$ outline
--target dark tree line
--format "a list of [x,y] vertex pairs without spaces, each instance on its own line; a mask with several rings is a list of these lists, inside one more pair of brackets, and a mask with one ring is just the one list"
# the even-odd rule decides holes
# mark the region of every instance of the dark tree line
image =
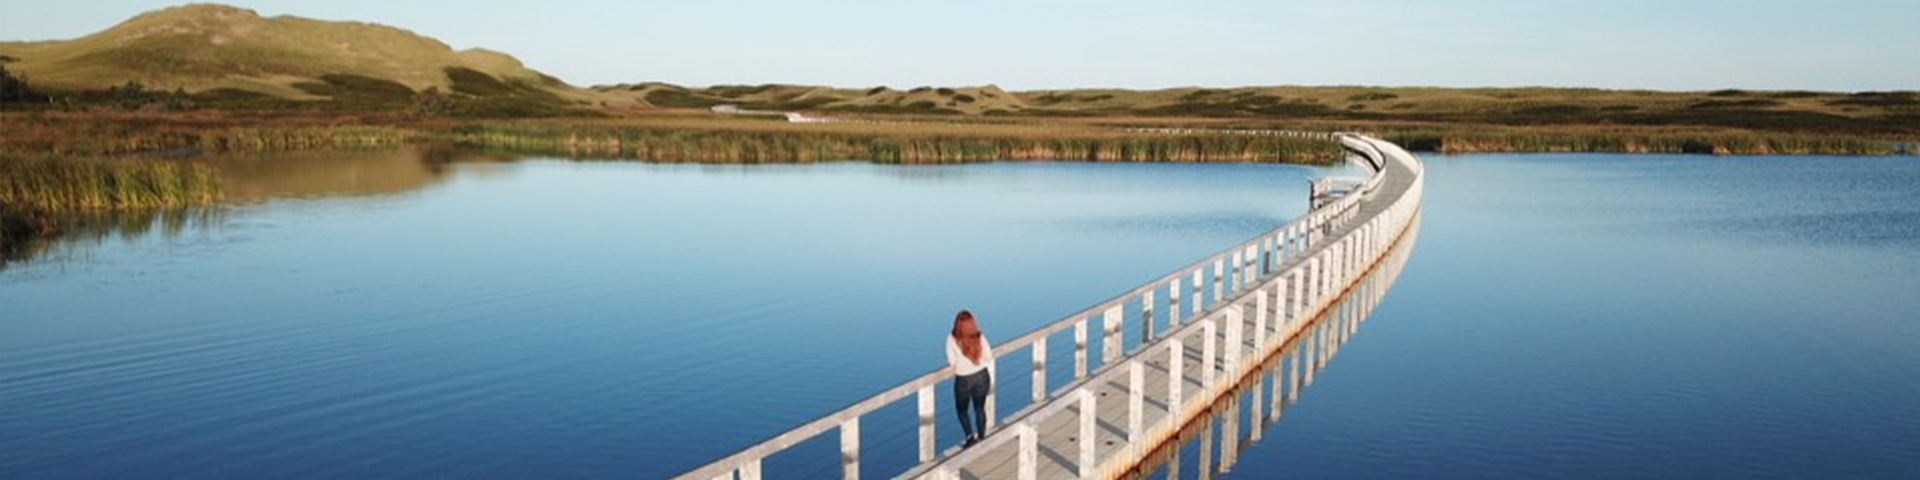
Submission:
[[6,69],[4,63],[0,63],[0,104],[29,103],[27,102],[39,103],[47,101],[48,97],[33,90],[27,82],[25,78],[16,76]]

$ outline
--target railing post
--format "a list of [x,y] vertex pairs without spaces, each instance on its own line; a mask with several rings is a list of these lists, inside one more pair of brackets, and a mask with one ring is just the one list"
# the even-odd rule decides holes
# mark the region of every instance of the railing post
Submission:
[[1168,380],[1168,408],[1170,416],[1175,412],[1179,412],[1183,406],[1184,368],[1184,346],[1181,338],[1177,336],[1169,339],[1168,348],[1169,359],[1168,364],[1169,375]]
[[[983,403],[983,409],[985,413],[986,423],[986,428],[991,429],[998,425],[997,406],[997,398],[1000,391],[990,383],[990,387]],[[992,380],[997,382],[997,379],[989,379]],[[984,435],[984,431],[979,433]]]
[[1124,353],[1124,342],[1123,336],[1124,326],[1123,303],[1106,309],[1102,315],[1103,339],[1102,366],[1110,365]]
[[1317,255],[1310,260],[1310,279],[1308,284],[1309,288],[1307,296],[1308,306],[1307,310],[1311,312],[1319,307],[1320,297],[1323,291],[1322,286],[1324,282],[1325,273],[1322,260],[1323,255]]
[[1242,264],[1242,252],[1236,249],[1230,253],[1231,262],[1226,264],[1223,290],[1227,291],[1227,296],[1231,297],[1231,293],[1238,291],[1245,273],[1240,267]]
[[923,463],[930,461],[934,458],[936,450],[935,423],[935,393],[932,385],[921,387],[918,392],[919,448],[919,461]]
[[1096,463],[1095,452],[1096,443],[1094,437],[1096,433],[1096,396],[1090,389],[1083,387],[1078,390],[1079,406],[1078,445],[1079,449],[1078,468],[1079,477],[1083,479],[1093,478],[1094,468]]
[[1194,270],[1191,275],[1191,293],[1190,300],[1191,306],[1190,317],[1198,317],[1204,308],[1203,293],[1204,276],[1205,266]]
[[1143,292],[1141,297],[1142,305],[1142,333],[1140,342],[1141,346],[1146,344],[1154,339],[1154,332],[1155,288],[1149,287]]
[[1290,276],[1287,287],[1289,291],[1286,301],[1286,324],[1291,327],[1301,321],[1299,317],[1304,303],[1305,281],[1306,268],[1295,269]]
[[739,480],[762,480],[761,459],[754,459],[742,465],[737,472]]
[[1277,233],[1264,239],[1262,245],[1264,262],[1262,271],[1268,275],[1277,271],[1279,264],[1279,258],[1278,254],[1282,233]]
[[1212,288],[1212,303],[1219,303],[1223,298],[1226,287],[1224,283],[1226,271],[1226,258],[1215,259],[1213,280],[1211,284]]
[[1255,310],[1253,339],[1255,353],[1263,351],[1266,343],[1268,323],[1268,311],[1269,305],[1267,291],[1263,289],[1254,292],[1254,304]]
[[1237,375],[1242,361],[1243,353],[1243,341],[1244,317],[1241,311],[1244,305],[1230,305],[1223,310],[1226,325],[1225,334],[1225,347],[1221,352],[1225,362],[1225,372],[1232,375]]
[[1341,255],[1343,260],[1343,270],[1341,278],[1342,287],[1344,287],[1357,276],[1360,267],[1358,245],[1358,237],[1350,237],[1342,241]]
[[[1047,370],[1047,338],[1043,337],[1033,343],[1031,348],[1032,358],[1032,401],[1036,404],[1044,400],[1048,393]],[[997,383],[1000,379],[992,379]]]
[[1143,441],[1144,404],[1145,378],[1143,365],[1144,359],[1136,359],[1128,363],[1130,381],[1128,410],[1129,442],[1139,442]]
[[1344,238],[1337,245],[1334,254],[1337,262],[1335,278],[1337,282],[1331,291],[1336,298],[1353,274],[1352,243],[1351,238]]
[[1262,275],[1259,258],[1260,246],[1264,240],[1255,240],[1255,242],[1244,247],[1243,263],[1241,269],[1243,273],[1242,284],[1242,288],[1252,286]]
[[1036,428],[1028,422],[1021,422],[1015,426],[1017,431],[1019,448],[1017,455],[1017,479],[1022,480],[1037,480],[1037,459],[1038,449]]
[[859,440],[859,418],[855,417],[844,422],[840,425],[841,448],[843,468],[843,479],[848,480],[858,480],[860,475],[859,468],[860,445]]
[[1202,383],[1204,387],[1210,388],[1214,383],[1216,361],[1215,357],[1216,349],[1216,325],[1218,316],[1213,316],[1202,319],[1203,348],[1202,371]]
[[1082,318],[1077,320],[1074,326],[1075,343],[1076,347],[1075,354],[1075,379],[1077,380],[1086,376],[1088,369],[1088,354],[1087,349],[1088,345],[1087,318]]
[[1289,241],[1290,245],[1288,255],[1288,260],[1291,261],[1299,258],[1307,245],[1307,236],[1310,225],[1306,223],[1302,223],[1295,226],[1291,232]]
[[1309,221],[1301,224],[1296,228],[1294,241],[1295,245],[1293,255],[1296,259],[1303,256],[1312,243],[1312,238],[1311,238],[1313,226],[1310,218]]
[[1296,224],[1286,229],[1284,236],[1283,244],[1281,248],[1282,263],[1284,264],[1297,256],[1299,236],[1299,232],[1302,228],[1302,224]]
[[1171,331],[1178,328],[1181,322],[1182,302],[1182,277],[1176,274],[1170,282],[1168,290],[1169,294],[1168,317],[1168,330]]

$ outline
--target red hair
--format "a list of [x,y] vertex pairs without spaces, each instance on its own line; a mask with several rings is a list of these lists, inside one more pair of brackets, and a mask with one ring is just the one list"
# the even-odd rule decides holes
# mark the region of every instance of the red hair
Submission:
[[981,359],[984,343],[982,334],[972,313],[963,309],[956,314],[952,330],[952,335],[964,355],[971,360],[977,362]]

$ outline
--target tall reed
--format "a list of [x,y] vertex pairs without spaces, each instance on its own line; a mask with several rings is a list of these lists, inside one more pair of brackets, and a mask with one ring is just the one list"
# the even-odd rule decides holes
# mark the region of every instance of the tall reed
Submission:
[[862,159],[886,163],[947,163],[1004,160],[1068,160],[1114,162],[1329,162],[1339,160],[1342,151],[1333,143],[1303,139],[1241,135],[1179,135],[1121,131],[1117,129],[1061,129],[984,126],[880,127],[867,124],[866,129],[765,127],[760,129],[700,127],[541,122],[479,124],[452,128],[454,140],[476,146],[501,147],[585,157],[628,158],[665,161],[761,163]]
[[0,113],[0,125],[5,125],[6,135],[0,135],[0,152],[23,155],[82,156],[120,155],[153,152],[240,152],[293,150],[326,147],[390,145],[412,141],[420,135],[419,129],[383,124],[358,124],[354,118],[301,117],[233,117],[217,112],[205,114],[149,115],[129,113],[9,113]]
[[223,197],[218,171],[208,165],[194,162],[149,160],[93,160],[34,158],[30,159],[0,159],[0,204],[55,211],[102,209],[168,207],[210,203]]
[[1519,129],[1452,127],[1442,128],[1389,129],[1382,133],[1385,139],[1416,150],[1456,153],[1487,152],[1609,152],[1632,153],[1703,153],[1744,155],[1795,154],[1883,155],[1914,153],[1900,149],[1898,143],[1871,137],[1708,129],[1660,129],[1648,128],[1618,129],[1558,127]]

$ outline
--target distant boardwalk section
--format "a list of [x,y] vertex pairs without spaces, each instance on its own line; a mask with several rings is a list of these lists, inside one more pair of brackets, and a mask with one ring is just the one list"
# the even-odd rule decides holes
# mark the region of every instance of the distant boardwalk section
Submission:
[[[1251,390],[1252,419],[1271,419],[1331,355],[1380,299],[1394,275],[1374,275],[1378,269],[1397,273],[1407,254],[1420,212],[1424,181],[1424,165],[1397,145],[1361,134],[1311,132],[1239,131],[1249,134],[1303,136],[1341,143],[1362,176],[1316,181],[1312,211],[1275,229],[1032,332],[996,345],[1001,385],[1019,385],[1024,375],[1032,386],[1026,393],[998,387],[988,401],[990,429],[985,440],[966,450],[938,445],[936,405],[948,401],[938,387],[954,377],[948,369],[936,370],[674,478],[681,480],[761,479],[764,460],[802,442],[837,432],[843,478],[857,480],[862,472],[861,420],[877,410],[911,399],[918,412],[917,463],[886,474],[890,478],[964,479],[1117,478],[1142,476],[1155,465],[1178,465],[1176,440],[1192,434],[1191,423],[1211,421],[1218,405],[1242,406],[1233,400]],[[1050,338],[1072,334],[1072,377],[1048,368]],[[1221,465],[1229,465],[1239,443],[1238,422],[1222,420]],[[1004,416],[997,411],[999,401],[1024,401],[1025,406]],[[1281,356],[1293,357],[1291,377],[1274,367]],[[1272,373],[1271,389],[1248,388]],[[1250,436],[1259,439],[1258,426],[1248,425]],[[1169,130],[1168,134],[1220,132]],[[1007,365],[1026,357],[1032,365]]]

